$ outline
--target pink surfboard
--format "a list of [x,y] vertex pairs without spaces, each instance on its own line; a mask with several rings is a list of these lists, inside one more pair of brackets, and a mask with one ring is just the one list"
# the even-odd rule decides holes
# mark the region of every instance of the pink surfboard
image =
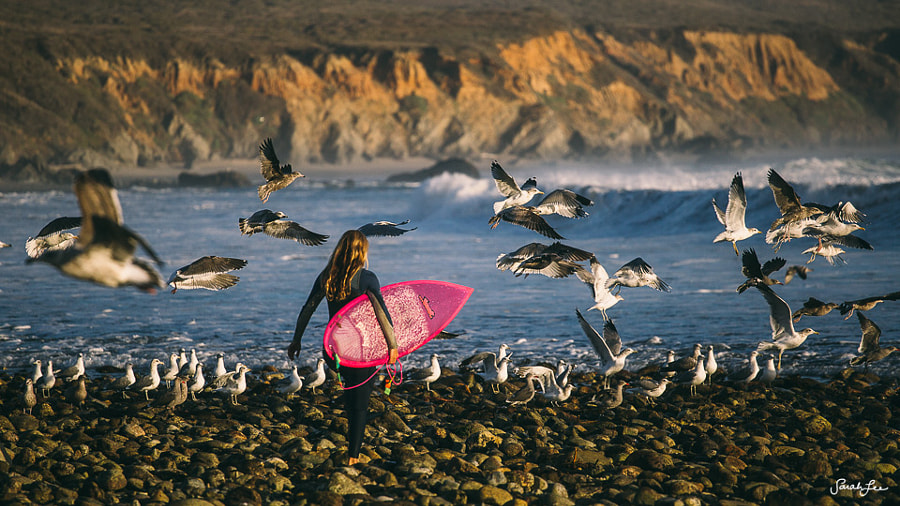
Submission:
[[[419,348],[441,332],[455,317],[473,292],[472,288],[443,281],[427,280],[416,280],[397,283],[382,287],[382,295],[394,325],[394,332],[398,345],[398,355],[401,357]],[[351,301],[330,320],[324,333],[324,346],[330,357],[334,358],[335,352],[339,357],[341,365],[352,367],[368,367],[386,363],[388,359],[388,348],[382,331],[368,297],[364,294]]]

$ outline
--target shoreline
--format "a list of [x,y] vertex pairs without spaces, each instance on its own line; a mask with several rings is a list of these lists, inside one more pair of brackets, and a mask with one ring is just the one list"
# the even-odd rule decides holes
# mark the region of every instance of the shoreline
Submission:
[[[394,387],[392,395],[373,394],[360,465],[346,467],[345,431],[338,390],[331,379],[316,396],[305,389],[289,400],[273,386],[284,373],[267,368],[257,374],[236,407],[228,404],[227,397],[207,392],[172,408],[153,406],[165,384],[145,401],[143,395],[102,389],[109,377],[88,381],[88,399],[82,407],[67,402],[59,385],[46,400],[40,398],[32,416],[22,413],[20,396],[25,379],[1,373],[0,497],[4,502],[105,503],[117,502],[215,504],[373,504],[385,501],[408,501],[420,504],[758,504],[772,502],[786,504],[884,504],[899,502],[900,434],[890,421],[892,410],[900,405],[896,382],[849,370],[823,384],[792,377],[776,380],[773,386],[724,384],[718,379],[691,397],[686,386],[673,386],[652,405],[642,396],[625,393],[623,405],[610,409],[592,401],[600,380],[594,373],[574,374],[575,393],[558,407],[537,396],[525,406],[511,406],[505,401],[525,383],[517,378],[501,386],[500,394],[492,394],[479,379],[449,371],[427,391],[411,381]],[[636,381],[638,375],[626,372],[620,378]]]

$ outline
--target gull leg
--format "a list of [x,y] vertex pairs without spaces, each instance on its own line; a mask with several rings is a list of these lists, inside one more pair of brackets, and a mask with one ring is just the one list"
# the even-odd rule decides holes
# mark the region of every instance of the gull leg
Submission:
[[732,241],[733,248],[736,255],[739,256],[740,256],[738,249],[736,245],[736,241]]
[[777,368],[779,371],[781,368],[781,364],[782,356],[784,349],[779,350],[779,354]]

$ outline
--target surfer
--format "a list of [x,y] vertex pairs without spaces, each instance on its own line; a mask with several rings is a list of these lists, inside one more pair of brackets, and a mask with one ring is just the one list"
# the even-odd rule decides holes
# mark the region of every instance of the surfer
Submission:
[[[364,234],[357,230],[347,230],[339,240],[324,270],[319,274],[305,303],[298,316],[293,339],[287,351],[290,360],[298,356],[301,345],[301,339],[311,317],[323,298],[327,299],[330,318],[355,298],[366,293],[374,304],[377,300],[376,314],[383,310],[385,318],[379,319],[387,342],[390,364],[396,363],[398,356],[398,347],[393,333],[392,322],[385,306],[377,276],[366,268],[369,243]],[[348,453],[350,466],[357,463],[366,424],[369,398],[375,381],[377,367],[354,368],[339,364],[323,349],[323,355],[328,366],[339,374],[344,386],[343,396],[348,420]]]

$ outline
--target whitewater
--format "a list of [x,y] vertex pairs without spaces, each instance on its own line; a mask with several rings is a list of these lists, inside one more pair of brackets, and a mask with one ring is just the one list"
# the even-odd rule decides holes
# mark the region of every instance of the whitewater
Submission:
[[[240,360],[258,370],[267,364],[286,371],[290,365],[286,353],[298,312],[340,233],[375,220],[405,221],[417,229],[400,237],[370,239],[370,267],[384,284],[413,279],[438,279],[471,286],[475,293],[447,330],[462,334],[454,339],[434,340],[403,360],[406,367],[426,366],[430,354],[437,353],[443,365],[454,368],[463,357],[507,343],[512,347],[514,365],[567,360],[588,371],[598,361],[574,314],[593,305],[588,287],[576,278],[552,279],[537,275],[519,277],[495,269],[496,257],[531,242],[553,242],[533,232],[504,222],[492,231],[488,224],[492,203],[500,198],[485,161],[481,179],[446,174],[418,184],[390,185],[380,176],[301,179],[261,204],[254,189],[120,188],[125,224],[145,237],[167,264],[159,270],[165,279],[179,267],[207,254],[247,259],[236,287],[218,293],[201,290],[148,295],[131,288],[111,289],[67,278],[47,264],[25,265],[24,242],[54,217],[79,215],[77,202],[70,191],[0,193],[0,210],[5,218],[0,239],[14,246],[0,250],[0,367],[15,372],[29,371],[35,358],[65,367],[83,351],[89,372],[103,366],[122,367],[129,360],[144,375],[152,358],[164,359],[173,351],[194,349],[209,369],[220,351],[229,366]],[[730,243],[711,243],[721,229],[710,204],[713,197],[724,207],[733,174],[742,172],[748,198],[747,225],[764,230],[779,216],[765,174],[774,167],[805,200],[829,205],[848,200],[868,216],[858,235],[874,245],[874,251],[846,249],[845,264],[832,266],[817,257],[810,277],[773,288],[795,311],[810,297],[836,303],[900,290],[900,244],[895,221],[900,209],[900,162],[890,159],[800,158],[774,164],[634,167],[583,164],[503,165],[520,182],[535,176],[541,189],[569,188],[594,200],[586,219],[547,218],[569,245],[593,252],[609,272],[640,256],[674,289],[666,294],[646,287],[622,289],[623,300],[609,310],[624,343],[638,351],[629,358],[628,370],[662,362],[668,349],[686,355],[695,343],[714,346],[720,364],[732,369],[742,366],[758,342],[771,339],[767,305],[756,289],[739,294],[734,290],[744,279]],[[824,379],[846,368],[860,341],[857,317],[845,320],[835,311],[823,317],[804,317],[797,325],[818,330],[802,347],[785,353],[782,373]],[[310,230],[332,236],[322,247],[311,247],[262,235],[241,236],[237,220],[263,208],[280,211]],[[740,249],[755,248],[762,262],[777,255],[792,264],[806,265],[811,239],[795,239],[775,253],[760,234],[738,244]],[[866,314],[883,330],[882,345],[900,344],[900,302],[884,302]],[[322,304],[306,330],[299,364],[310,367],[319,356],[328,309]],[[872,367],[876,373],[896,375],[893,355]],[[584,313],[598,331],[604,324],[598,311]]]

